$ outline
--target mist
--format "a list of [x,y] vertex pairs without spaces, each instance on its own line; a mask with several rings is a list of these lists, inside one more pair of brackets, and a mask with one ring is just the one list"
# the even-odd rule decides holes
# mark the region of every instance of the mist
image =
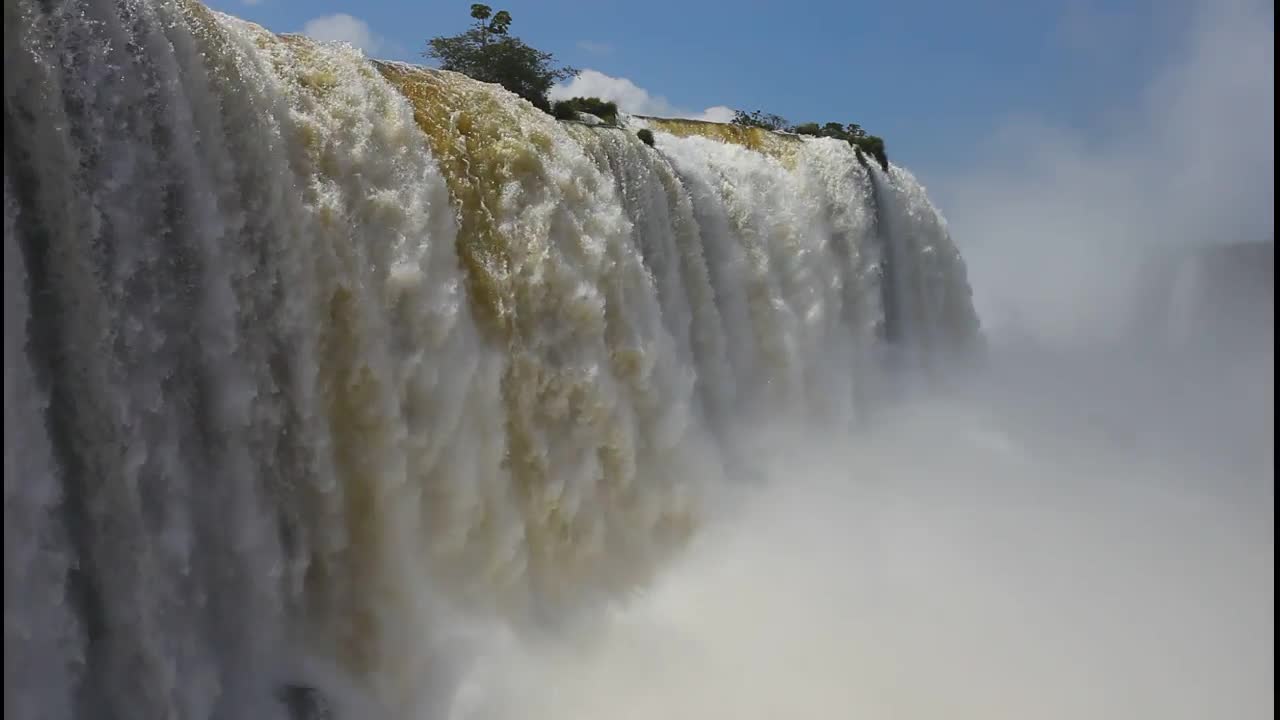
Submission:
[[[683,560],[635,599],[557,639],[496,638],[476,657],[453,708],[454,718],[978,718],[1264,718],[1274,714],[1274,375],[1273,328],[1274,18],[1269,4],[1242,2],[1203,4],[1169,42],[1176,50],[1129,105],[1100,109],[1101,130],[1087,135],[1035,119],[1010,122],[989,140],[989,163],[932,184],[965,257],[991,352],[980,372],[904,402],[869,430],[852,434],[812,428],[769,428],[760,437],[763,483],[731,491]],[[1261,256],[1227,251],[1238,242],[1263,247]]]
[[852,437],[777,429],[760,437],[766,484],[733,495],[679,564],[633,602],[564,635],[537,642],[504,638],[477,658],[454,708],[456,718],[835,718],[1117,718],[1262,718],[1274,715],[1273,409],[1270,401],[1219,382],[1194,393],[1166,394],[1182,377],[1149,377],[1145,383],[1115,360],[1086,365],[1074,356],[1051,367],[1043,358],[1001,357],[990,375],[902,406],[873,430]]
[[578,643],[536,650],[505,646],[478,667],[461,717],[589,718],[826,717],[893,718],[1258,718],[1271,716],[1271,549],[1266,518],[1257,511],[1188,487],[1196,480],[1149,459],[1071,455],[1070,448],[1031,448],[973,417],[936,409],[915,414],[837,453],[798,442],[769,468],[775,483],[740,509],[736,520],[710,531],[660,586],[610,621],[583,632]]
[[[1188,18],[1188,24],[1171,26],[1159,44],[1168,47],[1167,58],[1134,97],[1095,107],[1090,129],[1068,128],[1048,117],[1010,117],[979,143],[986,155],[973,170],[924,174],[966,257],[978,310],[989,333],[1014,332],[1059,345],[1111,339],[1131,329],[1136,274],[1154,255],[1180,249],[1237,242],[1273,242],[1274,225],[1274,12],[1272,4],[1253,0],[1229,0],[1225,2],[1198,2],[1185,14],[1168,7],[1170,16]],[[1113,40],[1122,49],[1124,37]],[[1124,58],[1119,48],[1111,56]]]
[[[951,221],[949,234],[911,173],[864,168],[849,146],[828,138],[788,144],[792,164],[732,142],[708,123],[667,123],[650,148],[636,134],[557,121],[494,84],[368,58],[353,47],[284,36],[187,2],[6,2],[5,714],[26,716],[523,720],[626,718],[1091,719],[1263,718],[1274,714],[1273,10],[1259,2],[1207,3],[1169,38],[1170,55],[1135,98],[1099,110],[1088,134],[1044,118],[1010,122],[988,141],[984,163],[929,179]],[[976,327],[953,236],[963,251],[986,335]],[[617,82],[634,102],[668,103]],[[324,33],[350,39],[357,22]]]

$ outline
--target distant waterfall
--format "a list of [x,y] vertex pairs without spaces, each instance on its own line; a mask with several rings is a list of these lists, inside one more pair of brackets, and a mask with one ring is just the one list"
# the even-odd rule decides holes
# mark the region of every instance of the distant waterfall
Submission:
[[[751,451],[744,432],[771,422],[851,423],[868,401],[891,308],[903,318],[898,339],[921,357],[940,358],[978,336],[963,264],[923,190],[905,170],[868,171],[846,143],[631,117],[628,130],[558,122],[497,87],[439,71],[369,61],[354,49],[276,35],[184,0],[5,2],[5,710],[17,717],[172,718],[287,717],[276,690],[323,665],[396,718],[425,713],[439,701],[447,616],[474,613],[533,623],[615,598],[646,582],[698,527],[714,487],[736,481]],[[885,253],[899,282],[884,292]],[[635,128],[654,129],[656,148],[639,142]]]

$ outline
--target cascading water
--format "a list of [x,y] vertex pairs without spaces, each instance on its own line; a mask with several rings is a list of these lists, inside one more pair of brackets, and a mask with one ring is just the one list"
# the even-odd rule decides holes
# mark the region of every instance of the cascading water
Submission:
[[[278,36],[184,0],[37,2],[5,0],[5,709],[15,717],[286,717],[278,689],[300,683],[364,697],[393,717],[431,716],[449,696],[449,617],[497,617],[522,627],[558,620],[642,586],[698,526],[713,489],[742,479],[750,428],[778,421],[850,423],[870,405],[887,317],[903,316],[896,339],[929,357],[971,343],[978,332],[961,261],[922,189],[903,169],[867,170],[845,143],[634,117],[629,131],[557,122],[502,90],[449,73],[371,62],[352,48]],[[657,132],[655,149],[633,135],[646,123]]]

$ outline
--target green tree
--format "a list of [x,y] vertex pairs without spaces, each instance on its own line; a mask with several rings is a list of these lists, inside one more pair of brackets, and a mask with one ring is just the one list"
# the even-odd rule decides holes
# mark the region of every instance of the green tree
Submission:
[[825,137],[841,139],[844,139],[844,128],[840,123],[828,122],[823,125],[819,133],[820,136]]
[[460,35],[431,37],[423,56],[437,60],[442,69],[461,73],[480,81],[499,84],[545,111],[551,111],[546,94],[556,82],[576,77],[579,71],[570,67],[555,67],[553,55],[531,47],[508,33],[513,17],[505,9],[494,13],[488,5],[472,4],[470,16],[476,21],[473,27]]
[[788,122],[783,117],[758,111],[747,112],[742,110],[735,110],[735,116],[731,123],[749,127],[756,127],[768,130],[781,130],[788,127]]
[[503,10],[494,15],[490,6],[480,4],[471,4],[471,17],[477,21],[473,29],[480,34],[482,44],[487,45],[493,35],[506,36],[512,19],[510,12]]

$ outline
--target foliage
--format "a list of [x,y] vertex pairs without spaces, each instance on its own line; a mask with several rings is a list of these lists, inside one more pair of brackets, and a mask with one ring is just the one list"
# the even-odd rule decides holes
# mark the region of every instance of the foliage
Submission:
[[616,103],[595,97],[576,97],[555,102],[552,106],[552,113],[556,118],[564,120],[576,119],[576,113],[581,112],[593,115],[610,124],[618,124],[617,114],[618,110]]
[[889,164],[883,139],[877,136],[863,135],[863,136],[849,140],[857,149],[871,155],[877,162],[885,172],[888,172]]
[[429,41],[425,56],[439,61],[441,69],[458,72],[483,82],[497,83],[542,109],[551,111],[546,95],[555,82],[575,77],[578,71],[570,67],[555,67],[553,55],[531,47],[508,33],[513,17],[505,9],[494,13],[488,5],[472,4],[470,15],[476,22],[472,28],[458,35],[433,37]]
[[823,125],[820,131],[820,136],[838,139],[845,139],[844,134],[844,128],[840,123],[828,122]]
[[648,146],[653,147],[655,141],[654,136],[651,130],[646,128],[638,130],[637,137]]
[[551,113],[557,120],[577,120],[577,109],[575,105],[568,101],[563,100],[551,103]]
[[788,125],[786,119],[780,116],[756,111],[748,112],[741,110],[736,110],[732,123],[738,125],[750,127],[756,127],[771,131],[785,129]]
[[852,123],[843,126],[838,123],[831,122],[820,125],[816,123],[803,123],[790,128],[791,132],[802,135],[833,138],[847,141],[854,146],[860,162],[866,163],[864,154],[869,155],[887,172],[888,168],[888,161],[883,139],[877,136],[868,135],[860,125]]
[[[495,15],[489,6],[481,4],[471,4],[470,16],[477,21],[475,29],[488,34],[499,35],[506,35],[512,18],[509,12],[504,10],[500,11]],[[491,21],[486,24],[486,20]]]

